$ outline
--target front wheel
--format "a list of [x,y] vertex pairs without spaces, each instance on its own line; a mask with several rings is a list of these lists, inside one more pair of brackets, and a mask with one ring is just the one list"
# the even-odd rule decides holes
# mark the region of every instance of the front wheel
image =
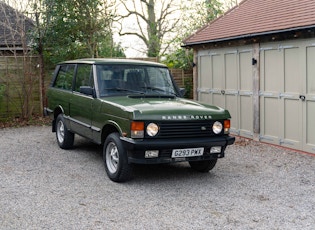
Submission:
[[189,163],[192,169],[199,172],[208,172],[214,168],[217,162],[217,159],[212,159],[214,160],[198,161],[190,161]]
[[123,146],[119,137],[119,133],[112,133],[106,138],[103,149],[103,158],[106,172],[108,176],[112,181],[117,182],[123,182],[128,180],[131,179],[132,175],[132,168],[130,164],[128,164],[128,160],[126,151]]
[[67,128],[62,114],[59,114],[56,119],[56,136],[57,142],[60,148],[65,149],[69,149],[73,147],[74,139],[74,133],[70,132]]

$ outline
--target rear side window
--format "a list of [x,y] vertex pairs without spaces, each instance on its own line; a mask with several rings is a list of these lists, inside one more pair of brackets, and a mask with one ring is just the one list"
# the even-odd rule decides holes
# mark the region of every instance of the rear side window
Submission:
[[67,90],[72,90],[72,86],[73,78],[74,74],[75,66],[74,64],[65,64],[67,65],[62,65],[59,70],[59,71],[55,80],[54,87]]
[[79,92],[80,90],[80,86],[87,86],[94,87],[92,65],[86,64],[78,64],[77,69],[75,87],[75,91]]

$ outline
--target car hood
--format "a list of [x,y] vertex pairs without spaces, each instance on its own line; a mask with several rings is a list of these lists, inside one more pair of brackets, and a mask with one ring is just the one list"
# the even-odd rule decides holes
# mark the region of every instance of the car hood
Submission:
[[142,120],[152,119],[157,120],[197,120],[220,119],[227,119],[231,117],[228,111],[219,107],[205,104],[196,101],[175,97],[169,96],[124,96],[120,97],[102,98],[103,101],[111,104],[116,107],[120,107],[122,110],[127,111],[133,113],[133,119]]

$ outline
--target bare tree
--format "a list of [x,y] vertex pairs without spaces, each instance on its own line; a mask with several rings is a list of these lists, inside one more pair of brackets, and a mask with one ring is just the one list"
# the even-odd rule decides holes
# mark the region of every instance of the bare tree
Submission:
[[[164,0],[131,0],[127,1],[123,0],[118,0],[127,14],[121,15],[120,22],[121,27],[119,34],[122,36],[129,35],[133,35],[139,38],[144,44],[146,48],[146,55],[149,57],[158,57],[163,55],[167,49],[170,43],[165,42],[165,40],[170,39],[174,36],[174,32],[178,29],[177,26],[180,20],[181,6],[180,1]],[[134,25],[137,28],[127,28],[122,26],[130,24]]]
[[34,88],[38,82],[37,74],[33,67],[37,65],[32,62],[31,51],[29,46],[30,42],[28,34],[29,30],[33,27],[33,22],[23,14],[23,12],[16,10],[3,1],[0,4],[0,29],[2,33],[0,35],[0,45],[1,55],[5,63],[4,67],[0,75],[0,83],[5,90],[3,91],[6,97],[6,102],[7,112],[14,113],[10,115],[18,115],[12,111],[18,109],[20,114],[19,116],[26,119],[30,118],[34,110],[35,105],[34,96]]

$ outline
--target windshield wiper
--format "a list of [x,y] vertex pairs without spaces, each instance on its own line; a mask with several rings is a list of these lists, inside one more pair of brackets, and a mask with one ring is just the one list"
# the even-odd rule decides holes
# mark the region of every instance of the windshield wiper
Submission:
[[142,87],[140,88],[149,89],[155,91],[157,91],[165,93],[166,95],[169,94],[175,96],[177,96],[176,93],[172,92],[168,92],[162,89],[156,87],[148,86],[144,86],[146,87]]
[[127,97],[132,98],[164,98],[175,99],[176,97],[176,95],[174,95],[168,94],[170,95],[164,94],[165,95],[161,94],[145,94],[141,95],[130,95]]
[[130,89],[122,88],[114,87],[112,88],[106,88],[103,90],[108,90],[119,91],[130,92],[134,93],[145,94],[144,92]]

